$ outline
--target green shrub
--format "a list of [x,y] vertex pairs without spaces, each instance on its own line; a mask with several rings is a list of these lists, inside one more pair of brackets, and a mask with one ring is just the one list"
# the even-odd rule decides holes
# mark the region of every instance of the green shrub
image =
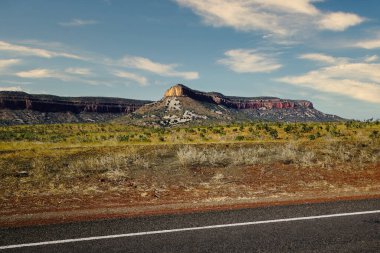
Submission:
[[235,137],[236,142],[237,141],[242,141],[246,138],[243,136],[239,136],[241,135]]
[[120,135],[122,136],[118,136],[118,141],[127,142],[128,142],[130,137],[127,135]]
[[373,130],[369,136],[370,138],[374,140],[375,139],[376,139],[380,138],[380,134],[378,130]]

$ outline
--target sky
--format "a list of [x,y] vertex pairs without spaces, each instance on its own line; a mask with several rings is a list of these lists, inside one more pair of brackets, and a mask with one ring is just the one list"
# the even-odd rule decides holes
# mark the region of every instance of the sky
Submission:
[[380,119],[380,2],[376,0],[169,0],[0,0],[0,90],[14,90],[37,94],[44,93],[65,96],[105,96],[153,100],[159,100],[166,89],[179,82],[194,89],[205,91],[217,91],[227,95],[254,97],[259,96],[273,96],[292,99],[306,99],[312,101],[316,109],[350,119]]

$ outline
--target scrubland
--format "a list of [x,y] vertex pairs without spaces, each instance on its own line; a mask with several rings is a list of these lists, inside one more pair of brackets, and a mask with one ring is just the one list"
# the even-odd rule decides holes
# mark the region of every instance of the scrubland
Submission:
[[290,197],[337,195],[342,194],[380,194],[380,123],[371,121],[363,122],[349,121],[342,123],[252,123],[211,126],[164,128],[148,128],[115,124],[68,124],[0,127],[0,214],[4,215],[16,212],[29,212],[45,210],[75,209],[99,207],[147,205],[156,204],[245,200],[257,200],[270,197],[279,200]]

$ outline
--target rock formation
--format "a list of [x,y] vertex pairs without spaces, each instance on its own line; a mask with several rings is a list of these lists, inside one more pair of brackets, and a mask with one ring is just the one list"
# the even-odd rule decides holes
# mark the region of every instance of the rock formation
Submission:
[[34,95],[23,92],[18,92],[0,91],[0,109],[21,110],[30,110],[42,112],[71,112],[77,114],[85,112],[88,113],[129,113],[133,112],[145,104],[152,101],[132,100],[119,98],[97,97],[63,97],[48,95]]
[[199,101],[207,102],[225,106],[229,108],[240,109],[283,109],[302,108],[306,108],[313,109],[313,105],[310,101],[302,100],[294,100],[282,99],[274,97],[239,97],[225,96],[222,94],[214,92],[203,92],[191,89],[181,84],[177,84],[169,89],[165,92],[164,97],[179,97],[186,96]]
[[98,97],[64,97],[49,95],[34,95],[23,92],[0,91],[0,125],[27,124],[98,122],[114,121],[129,124],[134,124],[168,126],[178,124],[203,124],[207,122],[212,123],[223,123],[249,121],[285,121],[289,122],[324,121],[338,121],[342,119],[334,115],[325,114],[315,109],[310,101],[304,100],[298,100],[282,99],[274,97],[242,97],[228,96],[215,92],[204,92],[191,89],[181,84],[177,84],[166,91],[163,99],[155,102],[120,98]]

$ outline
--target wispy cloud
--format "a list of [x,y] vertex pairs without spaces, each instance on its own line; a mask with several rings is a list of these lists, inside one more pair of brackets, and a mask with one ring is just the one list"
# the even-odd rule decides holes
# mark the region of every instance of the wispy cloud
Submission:
[[376,55],[371,55],[373,56],[368,56],[363,60],[366,62],[370,63],[371,62],[375,62],[379,60],[379,57]]
[[278,81],[298,86],[305,87],[325,92],[334,93],[347,96],[364,101],[375,103],[380,103],[380,64],[361,62],[349,62],[343,63],[338,60],[340,59],[336,57],[335,64],[315,70],[299,76],[287,76],[276,80]]
[[66,73],[73,74],[77,75],[86,76],[92,75],[92,71],[88,68],[76,68],[72,67],[70,68],[66,68],[65,71]]
[[146,86],[148,83],[148,81],[146,77],[133,73],[124,71],[114,71],[114,75],[121,78],[125,78],[136,82],[142,86]]
[[19,59],[0,59],[0,71],[4,69],[6,69],[10,67],[11,66],[16,65],[21,63],[21,60]]
[[70,73],[67,69],[63,71],[54,69],[38,68],[39,69],[35,69],[24,71],[22,71],[14,73],[14,75],[20,78],[33,79],[50,79],[48,78],[57,79],[66,82],[76,82],[83,83],[91,85],[108,84],[97,80],[93,80],[85,78],[83,78],[81,74],[75,73]]
[[[126,56],[118,60],[114,59],[110,59],[104,56],[89,52],[82,52],[71,48],[59,42],[47,42],[31,40],[25,40],[24,42],[12,43],[0,41],[0,51],[8,52],[12,55],[25,56],[35,56],[48,59],[59,57],[68,58],[85,62],[88,66],[95,65],[100,71],[103,67],[104,76],[100,78],[102,81],[94,80],[90,80],[89,78],[99,77],[92,72],[90,68],[86,67],[68,67],[60,69],[51,69],[44,67],[47,65],[37,66],[33,69],[25,71],[21,71],[10,74],[21,78],[36,79],[49,78],[53,78],[65,81],[73,81],[91,84],[108,84],[114,81],[118,83],[125,82],[125,78],[135,81],[142,86],[147,85],[148,81],[145,77],[128,71],[120,71],[116,73],[111,73],[107,70],[109,67],[122,68],[132,68],[142,70],[162,76],[180,78],[188,80],[199,79],[199,73],[195,71],[179,71],[180,64],[168,64],[157,62],[147,58],[136,56]],[[0,60],[0,70],[6,66],[10,66],[22,61],[17,59],[11,59],[9,60]],[[115,78],[121,78],[116,81]],[[21,59],[27,61],[26,59]]]
[[349,13],[339,12],[335,12],[333,13],[329,13],[325,15],[317,22],[319,26],[320,29],[325,30],[339,31],[343,31],[352,26],[358,25],[358,24],[362,23],[365,19],[355,14]]
[[317,53],[310,53],[308,54],[303,54],[298,57],[301,59],[305,59],[320,62],[327,64],[340,64],[347,63],[349,59],[345,58],[339,58],[330,56],[325,54]]
[[66,27],[80,27],[85,26],[98,24],[99,22],[95,20],[87,20],[77,19],[73,19],[67,22],[60,22],[59,25]]
[[218,63],[226,66],[230,69],[238,73],[249,73],[264,72],[268,73],[276,70],[282,67],[282,65],[278,63],[271,55],[260,53],[255,50],[251,49],[234,49],[227,51],[224,53],[226,57],[217,61]]
[[232,27],[238,30],[245,31],[251,31],[258,30],[269,31],[277,34],[284,35],[287,33],[287,29],[281,26],[277,17],[269,12],[261,12],[255,8],[255,3],[240,0],[234,1],[220,0],[222,1],[212,0],[177,0],[177,3],[183,6],[191,8],[194,12],[203,18],[204,23],[217,27],[227,26],[228,27]]
[[1,87],[0,85],[0,91],[23,91],[23,89],[19,86],[15,86]]
[[46,69],[34,69],[32,70],[17,72],[15,75],[22,78],[40,79],[43,78],[55,78],[63,80],[68,80],[69,78],[63,74],[58,71],[54,70]]
[[244,31],[261,31],[271,33],[281,37],[293,35],[299,31],[309,29],[317,25],[321,30],[343,31],[352,26],[362,23],[365,19],[353,13],[338,12],[326,13],[320,10],[313,5],[314,0],[294,0],[290,1],[272,0],[237,0],[233,1],[227,0],[175,0],[179,5],[190,8],[198,15],[202,17],[204,23],[217,27],[231,27],[237,30]]
[[363,40],[358,42],[353,45],[356,47],[357,47],[365,49],[375,49],[380,48],[380,37],[379,39]]
[[189,72],[179,71],[175,69],[179,66],[176,64],[165,64],[153,61],[147,58],[134,56],[126,56],[118,62],[118,65],[128,67],[134,68],[146,71],[157,74],[162,76],[171,77],[177,77],[189,80],[198,79],[199,77],[198,72],[193,71]]
[[47,50],[39,48],[30,47],[21,45],[13,44],[4,41],[0,41],[0,51],[12,52],[13,53],[18,55],[35,56],[45,58],[61,57],[75,59],[82,59],[84,58],[78,55],[64,52],[59,52]]
[[[94,85],[107,85],[113,82],[120,84],[124,83],[126,78],[136,82],[143,87],[148,84],[147,78],[137,74],[132,71],[127,71],[109,72],[108,67],[123,68],[132,68],[142,70],[162,76],[180,78],[188,80],[199,79],[199,73],[195,71],[182,71],[178,70],[180,64],[166,64],[154,61],[147,58],[136,56],[126,56],[118,60],[114,59],[110,59],[104,56],[89,52],[79,52],[74,49],[69,48],[63,44],[58,42],[51,43],[31,40],[33,41],[28,41],[20,42],[16,44],[3,41],[0,41],[0,51],[8,52],[12,55],[27,56],[35,56],[43,58],[50,59],[57,57],[62,57],[82,61],[80,65],[84,62],[89,66],[95,67],[101,71],[103,69],[104,76],[100,77],[93,72],[89,67],[69,67],[58,69],[51,69],[46,65],[34,66],[34,69],[24,70],[26,71],[10,72],[9,74],[20,78],[33,79],[41,79],[52,78],[67,82],[67,81],[78,82]],[[10,59],[0,60],[0,70],[13,65],[18,64],[22,61],[29,62],[24,58],[22,59]],[[100,78],[100,80],[95,80],[94,77]]]

